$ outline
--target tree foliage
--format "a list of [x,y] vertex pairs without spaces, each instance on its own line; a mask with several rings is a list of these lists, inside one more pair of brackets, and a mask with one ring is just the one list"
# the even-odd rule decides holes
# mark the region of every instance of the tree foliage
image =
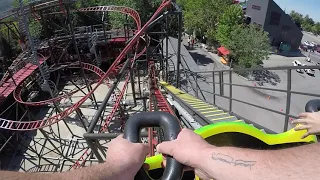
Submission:
[[[87,7],[96,6],[100,6],[115,5],[129,7],[134,9],[139,13],[141,20],[142,23],[145,23],[153,14],[162,2],[161,0],[78,0],[76,4],[76,8]],[[109,20],[112,26],[112,28],[123,28],[123,25],[126,19],[126,15],[115,12],[109,12],[108,15]],[[129,23],[134,23],[134,22],[130,17],[129,19]],[[97,17],[101,18],[101,14]]]
[[225,11],[218,21],[216,37],[217,40],[223,45],[227,44],[230,38],[230,35],[233,29],[234,29],[242,23],[243,18],[243,14],[242,9],[240,6],[236,5],[232,5],[228,7],[227,7]]
[[247,27],[239,26],[235,26],[230,35],[230,39],[226,45],[226,46],[230,51],[235,63],[240,67],[249,68],[258,64],[261,64],[263,59],[267,58],[271,50],[270,41],[269,43],[268,33],[254,25],[250,25]]
[[202,34],[207,34],[209,41],[210,39],[214,40],[215,38],[215,32],[218,20],[223,13],[226,8],[232,3],[232,0],[196,0],[198,1],[190,0],[179,0],[177,1],[181,6],[183,10],[184,26],[187,30],[192,31],[198,31]]
[[243,26],[243,12],[241,6],[236,4],[232,4],[232,0],[200,0],[196,1],[192,0],[177,0],[183,9],[184,19],[184,25],[188,32],[197,31],[201,34],[205,34],[211,43],[215,43],[216,41],[225,46],[230,50],[233,61],[237,66],[244,67],[251,67],[261,63],[263,59],[267,58],[271,49],[268,34],[261,29],[255,26]]
[[30,33],[33,38],[38,39],[42,36],[43,28],[41,23],[36,20],[32,19],[31,19],[29,23],[29,29]]
[[290,14],[291,18],[295,21],[297,25],[301,26],[305,31],[312,32],[315,34],[316,34],[320,35],[320,22],[318,22],[316,23],[313,19],[309,17],[309,15],[304,16],[301,14],[295,11],[291,11]]

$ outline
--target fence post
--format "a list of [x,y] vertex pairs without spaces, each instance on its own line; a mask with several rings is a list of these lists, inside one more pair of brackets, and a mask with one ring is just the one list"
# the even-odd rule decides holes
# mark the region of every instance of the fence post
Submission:
[[215,104],[215,73],[213,70],[212,74],[213,82],[212,80],[213,84],[213,104]]
[[229,74],[229,112],[232,112],[232,72],[230,69]]
[[289,116],[290,111],[291,99],[291,69],[288,69],[287,72],[287,93],[286,108],[285,121],[284,128],[284,132],[288,130]]
[[196,84],[196,90],[195,94],[196,92],[196,97],[199,98],[198,85],[197,81],[198,79],[198,75],[196,74],[195,82]]
[[223,87],[224,89],[223,84],[223,71],[219,71],[219,79],[220,91],[220,95],[223,96],[224,95],[224,91]]

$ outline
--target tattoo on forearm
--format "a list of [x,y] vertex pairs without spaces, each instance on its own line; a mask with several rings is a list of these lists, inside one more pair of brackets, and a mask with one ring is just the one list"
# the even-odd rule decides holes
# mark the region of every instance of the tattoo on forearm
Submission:
[[213,160],[223,162],[234,166],[238,166],[249,167],[251,170],[251,167],[255,165],[256,163],[256,161],[250,161],[238,159],[235,159],[228,155],[218,153],[214,153],[213,152],[212,157]]

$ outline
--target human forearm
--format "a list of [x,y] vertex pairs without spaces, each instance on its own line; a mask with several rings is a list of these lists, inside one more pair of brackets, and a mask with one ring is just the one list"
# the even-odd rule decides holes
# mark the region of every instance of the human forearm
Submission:
[[264,150],[256,150],[244,149],[229,147],[221,147],[217,148],[215,147],[205,150],[202,156],[201,170],[207,172],[210,176],[220,180],[225,180],[229,179],[240,180],[244,179],[246,180],[257,179],[261,180],[274,179],[301,179],[310,180],[320,176],[320,172],[315,170],[320,159],[319,150],[320,146],[317,142],[317,144],[308,145],[280,150],[272,150],[268,151]]
[[257,153],[252,153],[253,150],[236,148],[232,147],[213,147],[205,150],[202,154],[202,160],[203,160],[199,166],[202,171],[209,175],[212,179],[227,180],[233,179],[234,180],[243,180],[260,179],[262,177],[256,178],[255,174],[259,173],[259,169],[266,169],[262,158],[257,155]]
[[111,166],[112,165],[103,164],[95,165],[88,167],[82,168],[77,170],[73,170],[68,172],[60,173],[45,173],[47,174],[41,173],[25,173],[9,171],[0,171],[0,176],[4,179],[15,179],[20,180],[18,179],[29,180],[44,180],[42,179],[51,180],[68,180],[72,179],[91,180],[116,180],[120,179],[119,177],[121,174],[121,169],[116,169]]
[[122,175],[121,169],[116,166],[117,165],[112,165],[112,163],[101,163],[103,164],[93,165],[89,167],[79,169],[67,172],[63,174],[63,180],[65,179],[68,180],[73,179],[92,180],[119,180],[121,175]]
[[44,180],[42,179],[51,180],[62,180],[67,179],[63,177],[64,173],[45,173],[47,174],[41,173],[28,173],[12,171],[0,171],[0,177],[4,179],[8,179],[23,180]]

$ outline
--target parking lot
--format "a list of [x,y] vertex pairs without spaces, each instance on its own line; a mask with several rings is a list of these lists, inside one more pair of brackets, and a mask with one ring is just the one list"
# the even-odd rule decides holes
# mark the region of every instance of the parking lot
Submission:
[[[320,83],[320,65],[319,69],[315,69],[315,73],[314,76],[308,75],[304,70],[300,73],[295,70],[292,71],[292,75],[291,84],[292,91],[295,91],[309,93],[319,94],[320,86],[319,81]],[[269,60],[264,60],[264,67],[270,67],[289,66],[293,66],[292,61],[297,60],[301,62],[301,64],[305,64],[308,66],[315,66],[320,60],[320,55],[315,53],[310,55],[311,59],[311,62],[307,62],[305,57],[285,57],[276,55],[272,55]],[[304,107],[305,103],[315,97],[306,96],[293,94],[291,97],[291,102],[292,100],[290,111],[293,114],[297,114],[304,111]],[[287,72],[283,70],[279,70],[277,71],[271,71],[271,73],[276,74],[277,78],[279,78],[279,82],[275,85],[270,84],[266,83],[262,86],[271,88],[282,89],[287,89]]]
[[307,32],[303,32],[303,35],[302,42],[307,41],[311,42],[315,42],[319,44],[320,44],[320,36],[316,36],[311,34]]
[[[320,63],[320,54],[318,53],[310,53],[311,61],[312,62],[308,62],[304,59],[306,59],[306,57],[287,57],[276,55],[271,55],[269,59],[264,61],[264,67],[274,67],[289,66],[293,66],[292,62],[296,60],[300,62],[302,64],[304,64],[308,66],[314,66],[318,64],[316,63]],[[296,71],[292,71],[292,80],[293,84],[296,84],[300,86],[306,87],[306,84],[317,84],[316,81],[320,82],[320,71],[316,68],[314,76],[308,75],[304,70],[300,73]],[[280,79],[284,79],[284,77],[286,78],[287,73],[279,71],[274,71],[274,73],[278,74],[280,77]],[[320,86],[320,85],[317,88],[319,92]],[[305,90],[309,92],[309,89]]]
[[[266,90],[262,90],[243,87],[233,87],[232,96],[235,99],[278,111],[285,112],[287,98],[286,93]],[[251,106],[245,105],[239,102],[232,101],[232,112],[233,112],[256,123],[276,132],[282,132],[284,124],[284,116],[280,115]],[[310,76],[305,73],[299,73],[293,70],[291,83],[292,87],[292,91],[319,94],[320,84],[319,82],[320,78],[320,71],[315,69],[315,77]],[[198,65],[200,70],[205,71],[220,70],[225,68],[220,62],[218,57],[212,55],[206,51],[200,48],[196,48],[189,51],[193,59]],[[311,63],[305,61],[306,57],[303,53],[295,57],[289,57],[272,54],[269,59],[264,61],[264,67],[293,66],[292,62],[295,60],[299,60],[302,64],[311,65],[315,65],[314,62],[320,62],[320,58],[319,54],[314,54],[310,53]],[[288,82],[286,70],[276,70],[278,71],[261,72],[259,75],[264,82],[261,87],[286,90]],[[296,115],[305,111],[304,108],[307,102],[315,97],[293,94],[291,94],[291,100],[290,115]],[[232,82],[235,84],[260,86],[256,81],[249,81],[239,76],[235,73],[232,77]],[[209,74],[205,82],[198,81],[201,90],[205,90],[209,92],[213,92],[212,84],[207,83],[214,81]],[[229,109],[229,102],[227,99],[216,97],[215,104],[222,108]],[[212,94],[204,92],[205,100],[212,103]],[[230,92],[227,85],[223,87],[226,96]],[[220,88],[216,85],[215,92],[220,92]],[[226,75],[225,79],[227,80],[230,76]],[[288,128],[292,128],[291,122]]]
[[[291,77],[291,89],[292,91],[308,93],[319,94],[320,86],[320,69],[319,65],[319,69],[315,69],[314,76],[307,74],[303,69],[300,73],[295,70],[292,70]],[[288,75],[286,70],[270,70],[272,71],[260,72],[261,73],[256,80],[256,85],[262,87],[276,89],[281,89],[286,90],[288,83]],[[305,57],[309,55],[309,51],[307,54],[304,54],[298,57],[288,57],[277,55],[271,55],[269,59],[264,61],[264,67],[274,67],[289,66],[293,66],[293,61],[298,60],[302,64],[309,66],[313,66],[317,65],[320,61],[320,53],[310,53],[311,62],[307,62]],[[271,98],[268,100],[262,101],[259,103],[264,105],[264,107],[268,107],[272,109],[277,108],[281,111],[285,109],[285,104],[287,97],[285,93],[273,92],[264,90],[260,90],[260,94],[268,94]],[[291,94],[291,100],[290,115],[297,115],[300,113],[305,111],[304,108],[306,103],[310,100],[316,98],[309,96],[295,94]],[[260,121],[259,124],[265,125],[270,128],[274,130],[278,129],[279,126],[281,126],[278,121],[271,121],[271,119],[276,119],[281,121],[281,117],[272,116],[269,112],[267,117],[264,121]],[[253,94],[250,97],[258,99],[257,95]],[[262,79],[262,83],[258,83],[259,78],[260,77]],[[269,121],[269,124],[264,124],[265,121]]]

